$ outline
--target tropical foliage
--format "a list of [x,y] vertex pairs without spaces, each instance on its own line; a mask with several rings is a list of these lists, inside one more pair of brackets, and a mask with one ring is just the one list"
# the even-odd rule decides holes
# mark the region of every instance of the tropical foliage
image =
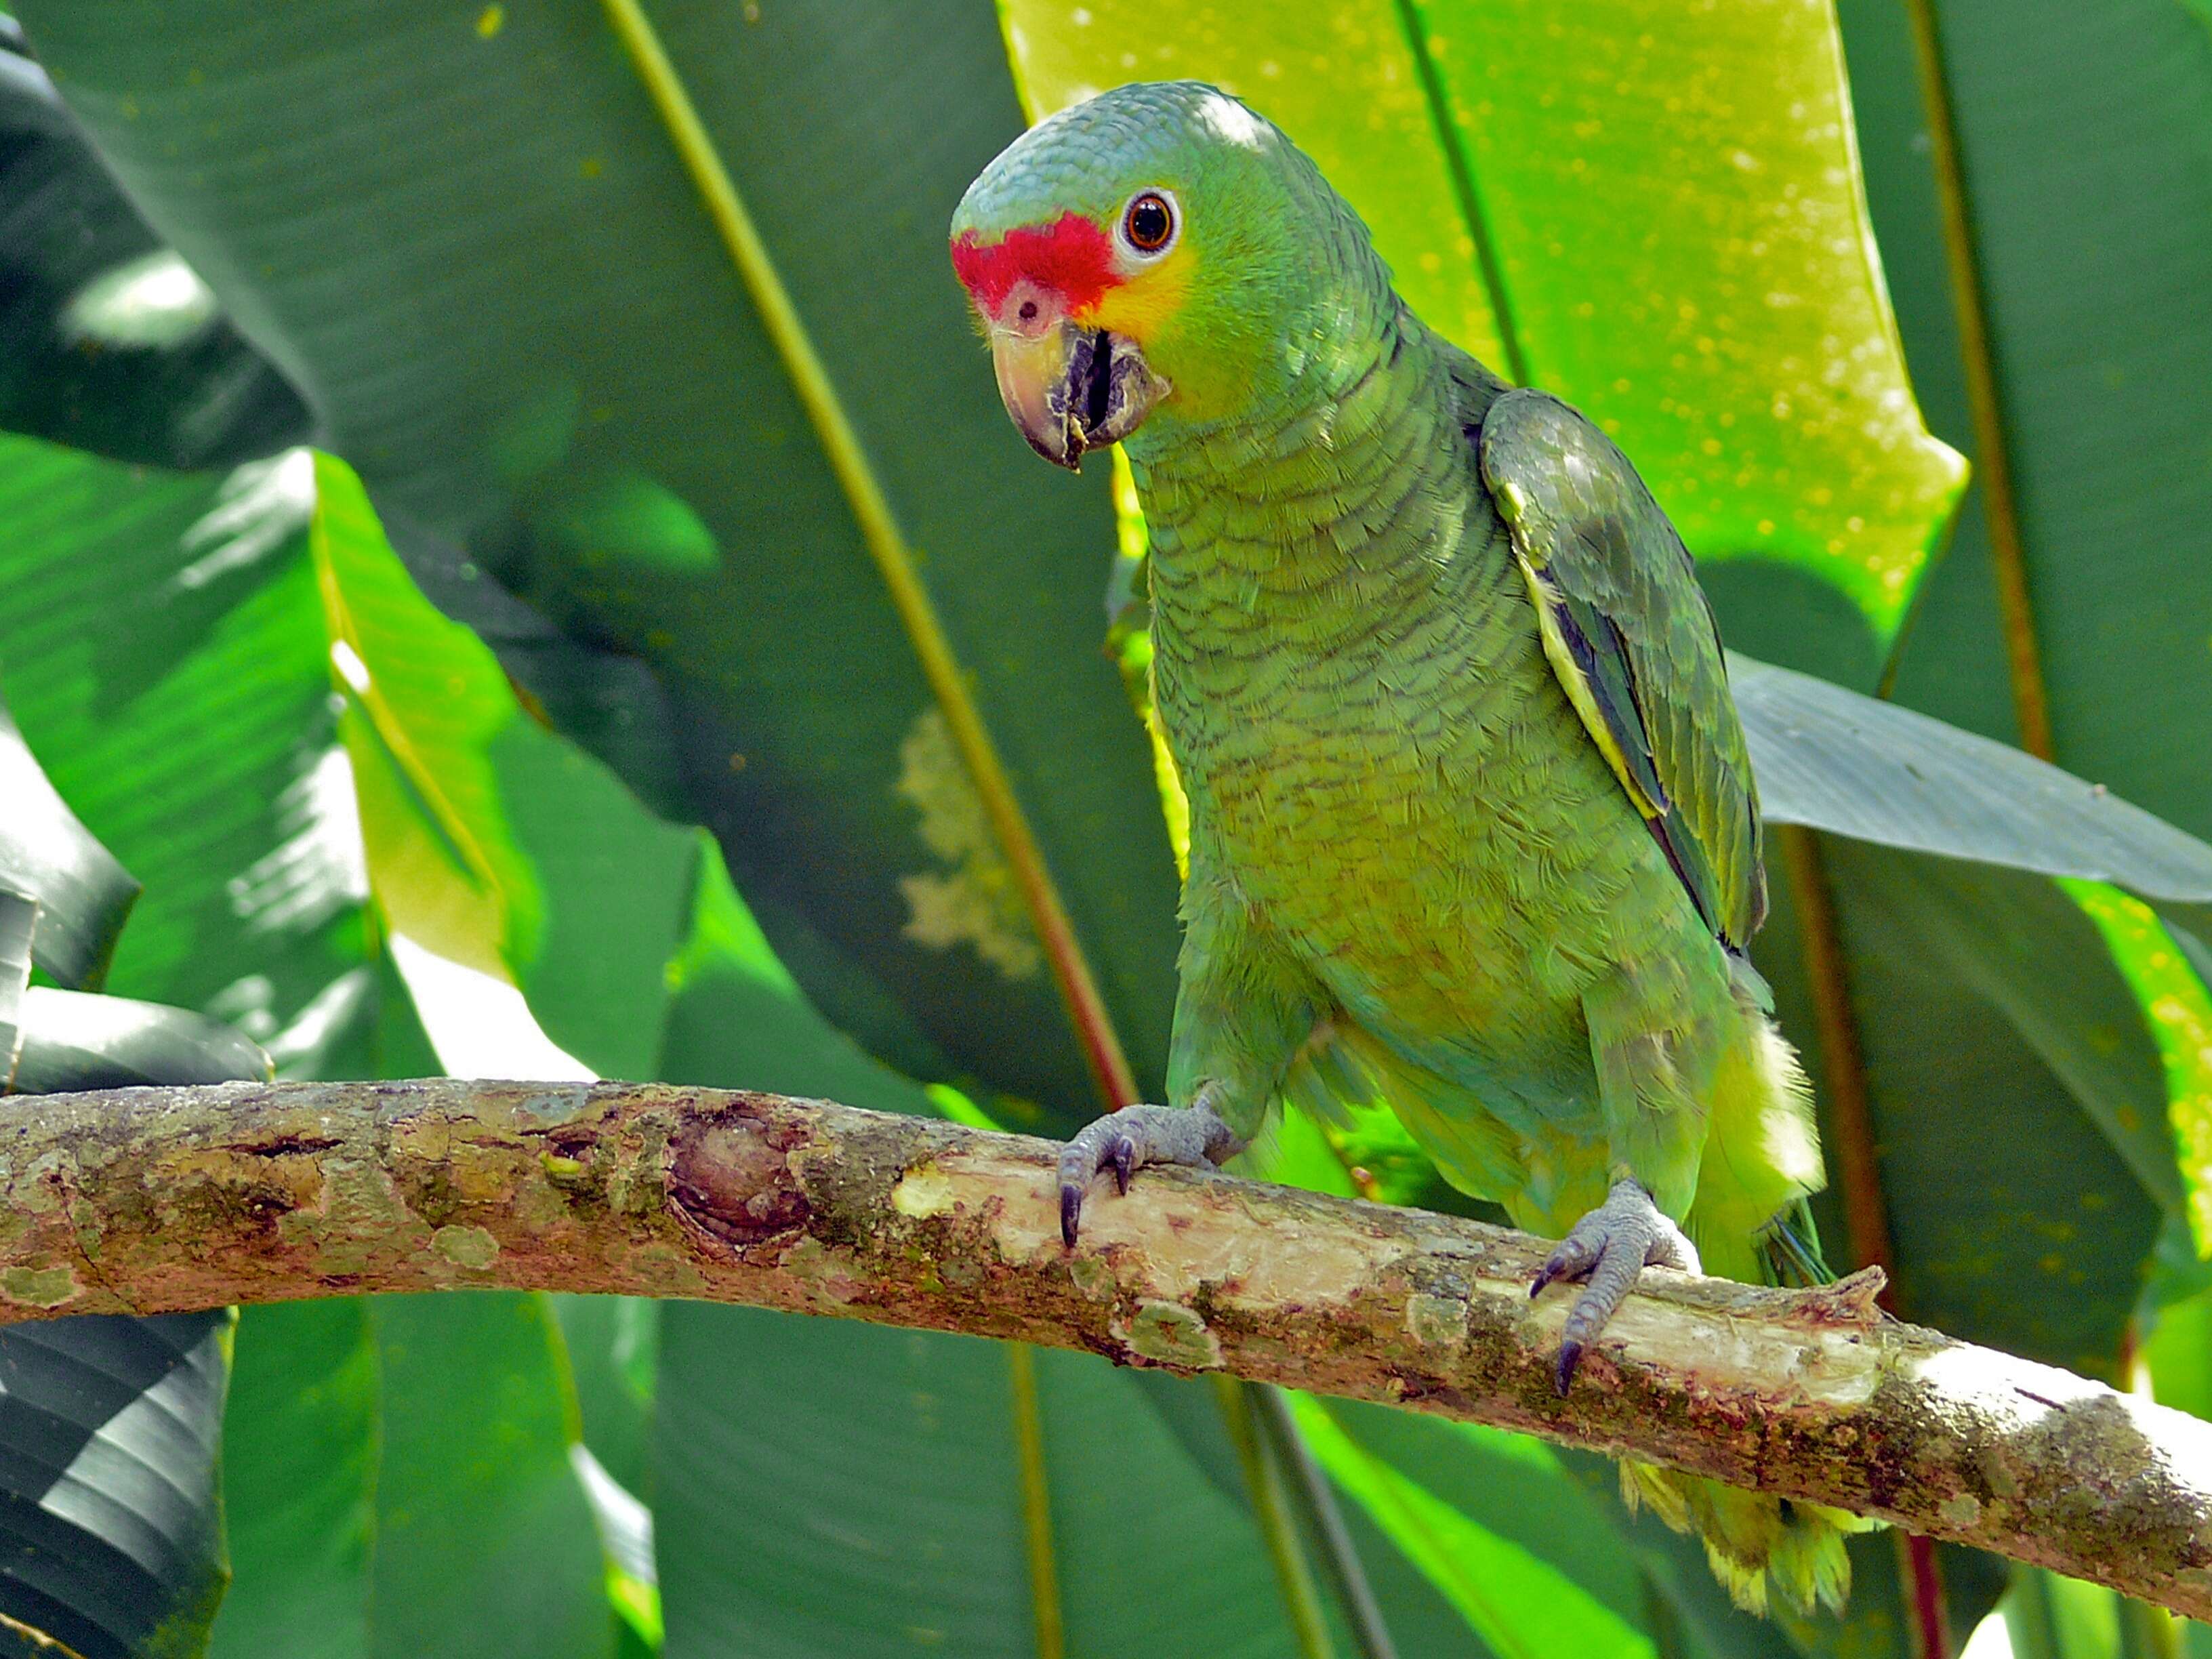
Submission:
[[[312,1076],[613,1075],[778,1089],[1056,1132],[1159,1082],[1175,969],[1174,798],[1127,692],[1142,656],[1142,527],[1103,466],[1073,481],[1033,464],[1002,418],[944,264],[943,228],[966,180],[1034,114],[1128,77],[1199,75],[1250,97],[1309,148],[1367,218],[1415,306],[1504,371],[1575,398],[1634,453],[1704,565],[1736,669],[1778,848],[1760,964],[1823,1089],[1831,1255],[1885,1261],[1901,1315],[2212,1411],[2212,1006],[2197,969],[2212,937],[2211,583],[2212,27],[2175,0],[1770,0],[1698,9],[1659,0],[1366,0],[1274,9],[1153,3],[323,0],[15,0],[0,24],[0,1069],[18,1091],[253,1074]],[[1849,1619],[1773,1626],[1731,1610],[1692,1546],[1621,1510],[1606,1465],[1514,1436],[969,1341],[694,1304],[483,1293],[0,1328],[0,1654],[300,1656],[1379,1653],[1539,1655],[1915,1654],[2004,1605],[2021,1653],[2175,1652],[2202,1638],[2101,1593],[1966,1553],[1860,1539]],[[1456,1202],[1387,1121],[1285,1133],[1274,1174],[1418,1202]]]

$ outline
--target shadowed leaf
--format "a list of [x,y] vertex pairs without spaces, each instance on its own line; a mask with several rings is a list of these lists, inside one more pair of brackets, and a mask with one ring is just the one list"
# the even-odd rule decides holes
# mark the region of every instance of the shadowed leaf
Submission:
[[121,459],[180,468],[224,467],[268,455],[305,440],[310,422],[307,408],[279,373],[240,337],[200,278],[144,224],[62,106],[45,75],[13,39],[0,39],[0,426]]

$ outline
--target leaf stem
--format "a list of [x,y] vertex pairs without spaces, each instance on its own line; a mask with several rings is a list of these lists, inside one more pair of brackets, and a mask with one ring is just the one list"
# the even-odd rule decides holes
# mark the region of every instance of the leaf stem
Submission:
[[[1777,825],[1801,935],[1801,946],[1821,1044],[1822,1072],[1834,1133],[1832,1142],[1853,1267],[1879,1267],[1889,1281],[1880,1300],[1894,1312],[1894,1254],[1881,1186],[1864,1060],[1833,897],[1815,832],[1800,824]],[[1900,1532],[1895,1542],[1917,1659],[1948,1659],[1952,1651],[1940,1568],[1931,1539]]]
[[1850,997],[1846,963],[1832,896],[1815,831],[1796,824],[1776,825],[1796,911],[1822,1052],[1822,1071],[1835,1131],[1833,1146],[1853,1267],[1878,1267],[1894,1282],[1894,1256],[1881,1186],[1863,1054]]
[[1340,1609],[1363,1659],[1396,1659],[1397,1650],[1329,1483],[1304,1438],[1282,1390],[1269,1384],[1246,1384],[1247,1399],[1306,1518]]
[[1302,1659],[1334,1659],[1334,1646],[1310,1571],[1288,1505],[1278,1460],[1272,1456],[1251,1402],[1255,1387],[1227,1375],[1214,1372],[1211,1376],[1231,1436],[1239,1453],[1257,1524],[1276,1571],[1287,1617]]
[[1974,465],[1979,474],[2021,746],[2046,761],[2054,756],[2053,732],[2027,577],[2024,544],[1971,206],[1934,0],[1905,0],[1929,136],[1968,402],[1975,434]]
[[1009,1368],[1021,1489],[1025,1543],[1035,1625],[1036,1659],[1065,1659],[1066,1642],[1050,1511],[1050,1490],[1046,1463],[1034,1347],[1012,1340],[1003,1345]]
[[784,364],[911,642],[1016,879],[1103,1098],[1116,1108],[1136,1099],[1135,1082],[1109,1012],[1034,836],[872,463],[775,265],[732,180],[640,0],[602,0],[609,21],[629,53]]
[[1418,0],[1397,0],[1397,11],[1449,171],[1456,199],[1467,225],[1497,329],[1503,361],[1498,366],[1508,380],[1519,386],[1529,384],[1528,366],[1509,302],[1500,257],[1492,236],[1464,137],[1452,116],[1441,71],[1428,47]]
[[1949,1623],[1943,1578],[1935,1539],[1899,1530],[1894,1535],[1915,1639],[1915,1659],[1948,1659],[1955,1650]]

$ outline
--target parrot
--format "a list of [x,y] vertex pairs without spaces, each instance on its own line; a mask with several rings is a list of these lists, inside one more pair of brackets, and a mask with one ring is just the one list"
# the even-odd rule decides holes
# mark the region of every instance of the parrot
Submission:
[[[1252,1144],[1285,1104],[1330,1116],[1384,1103],[1450,1182],[1557,1244],[1530,1289],[1579,1281],[1555,1363],[1560,1392],[1647,1265],[1768,1282],[1825,1279],[1805,1200],[1825,1182],[1808,1084],[1746,951],[1767,909],[1758,796],[1713,615],[1683,542],[1626,457],[1594,422],[1544,391],[1513,387],[1407,308],[1357,213],[1279,129],[1239,99],[1197,81],[1122,85],[1043,119],[994,159],[968,188],[951,222],[951,252],[1012,423],[1038,455],[1073,470],[1086,451],[1121,444],[1148,526],[1154,714],[1188,803],[1188,850],[1164,1103],[1127,1106],[1079,1131],[1060,1158],[1060,1224],[1072,1249],[1094,1180],[1161,1164],[1212,1168]],[[1741,1606],[1843,1604],[1854,1516],[1627,1462],[1623,1495],[1703,1538],[1716,1573]]]

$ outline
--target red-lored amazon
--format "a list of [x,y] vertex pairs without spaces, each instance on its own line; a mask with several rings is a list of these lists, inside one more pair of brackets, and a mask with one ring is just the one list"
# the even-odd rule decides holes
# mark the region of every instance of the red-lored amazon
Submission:
[[[952,224],[952,260],[989,339],[1006,409],[1038,453],[1073,468],[1087,448],[1124,443],[1151,528],[1156,707],[1189,801],[1190,853],[1167,1105],[1132,1107],[1084,1130],[1063,1158],[1062,1224],[1072,1245],[1091,1178],[1157,1162],[1218,1163],[1253,1138],[1281,1101],[1316,1109],[1386,1101],[1452,1182],[1561,1243],[1538,1279],[1587,1279],[1565,1326],[1559,1386],[1648,1263],[1759,1279],[1815,1260],[1802,1201],[1823,1182],[1806,1083],[1743,951],[1766,908],[1756,794],[1714,624],[1684,545],[1626,458],[1593,423],[1544,392],[1512,389],[1407,310],[1355,214],[1279,130],[1231,96],[1188,82],[1122,87],[1046,121],[1006,150],[969,189]],[[1851,1516],[1632,1465],[1626,1490],[1705,1536],[1716,1569],[1745,1604],[1841,1600]]]

